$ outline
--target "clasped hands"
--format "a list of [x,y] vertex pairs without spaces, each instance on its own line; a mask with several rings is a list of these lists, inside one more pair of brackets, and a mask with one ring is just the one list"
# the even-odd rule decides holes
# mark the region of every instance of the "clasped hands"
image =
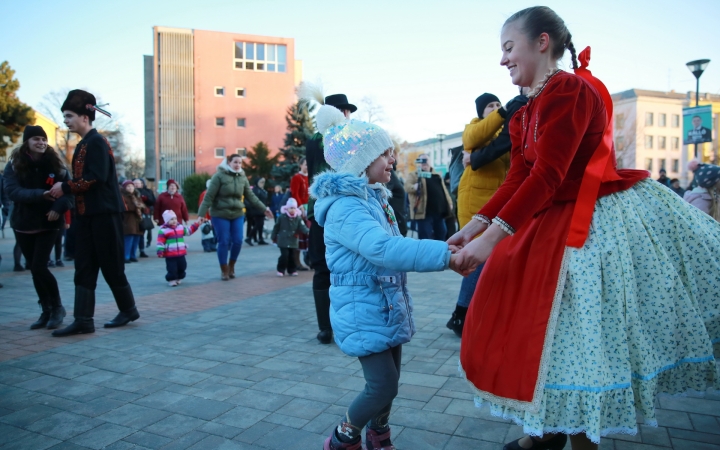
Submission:
[[[462,229],[453,235],[447,242],[452,253],[450,263],[450,268],[462,276],[466,276],[472,273],[479,265],[484,263],[488,259],[494,248],[507,234],[498,227],[494,225],[488,227],[488,224],[473,219]],[[474,239],[478,235],[484,232],[484,234],[478,238]]]

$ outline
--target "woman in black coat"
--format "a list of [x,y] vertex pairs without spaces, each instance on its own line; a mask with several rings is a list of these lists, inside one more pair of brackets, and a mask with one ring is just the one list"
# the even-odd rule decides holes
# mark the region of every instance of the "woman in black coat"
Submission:
[[12,152],[4,171],[4,182],[8,197],[15,203],[10,222],[24,256],[31,271],[34,284],[42,311],[41,316],[30,328],[34,329],[46,327],[50,329],[57,328],[62,322],[65,315],[65,310],[61,302],[57,281],[48,268],[47,264],[58,233],[63,223],[60,219],[66,211],[73,206],[73,196],[67,194],[55,199],[48,192],[55,182],[70,180],[69,174],[64,164],[55,150],[47,144],[47,135],[41,126],[26,126],[23,136],[23,143]]

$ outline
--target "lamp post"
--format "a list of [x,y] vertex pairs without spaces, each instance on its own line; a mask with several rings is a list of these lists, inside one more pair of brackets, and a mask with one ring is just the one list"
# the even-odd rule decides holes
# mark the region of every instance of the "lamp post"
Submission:
[[[710,61],[709,59],[701,59],[688,62],[686,65],[696,78],[696,107],[699,106],[699,80],[701,76],[707,67]],[[698,145],[696,142],[694,145],[694,155],[697,159],[698,155]]]
[[441,165],[443,161],[442,152],[442,144],[443,140],[448,136],[445,134],[437,134],[437,139],[439,140],[440,148],[440,161]]

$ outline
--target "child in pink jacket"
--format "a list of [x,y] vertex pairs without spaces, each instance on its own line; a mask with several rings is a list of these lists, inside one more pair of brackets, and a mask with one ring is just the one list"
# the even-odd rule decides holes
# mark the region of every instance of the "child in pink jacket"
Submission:
[[189,236],[198,230],[200,224],[207,220],[202,217],[188,228],[178,223],[176,214],[171,210],[167,210],[162,213],[164,224],[160,227],[157,238],[157,251],[158,257],[166,259],[166,265],[167,273],[165,277],[168,282],[168,285],[173,287],[179,285],[186,275],[187,262],[185,256],[187,253],[187,247],[184,241],[184,236]]

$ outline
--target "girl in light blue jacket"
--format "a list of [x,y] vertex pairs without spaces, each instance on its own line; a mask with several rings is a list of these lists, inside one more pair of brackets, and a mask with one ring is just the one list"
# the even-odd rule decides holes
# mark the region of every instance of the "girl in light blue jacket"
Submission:
[[386,132],[376,125],[354,120],[347,121],[342,112],[330,105],[321,106],[316,118],[319,130],[323,133],[325,159],[333,170],[317,176],[309,191],[317,200],[314,207],[315,219],[324,229],[327,263],[331,273],[331,302],[330,315],[336,343],[345,354],[359,358],[366,381],[366,387],[351,404],[345,417],[324,444],[324,450],[358,450],[362,449],[361,430],[366,425],[366,445],[368,450],[394,449],[390,440],[389,416],[393,400],[398,392],[402,344],[409,342],[415,331],[412,315],[413,305],[407,286],[406,271],[424,272],[441,271],[449,267],[453,255],[444,241],[406,239],[400,234],[393,211],[388,202],[390,192],[381,184],[389,181],[394,161],[392,141]]

